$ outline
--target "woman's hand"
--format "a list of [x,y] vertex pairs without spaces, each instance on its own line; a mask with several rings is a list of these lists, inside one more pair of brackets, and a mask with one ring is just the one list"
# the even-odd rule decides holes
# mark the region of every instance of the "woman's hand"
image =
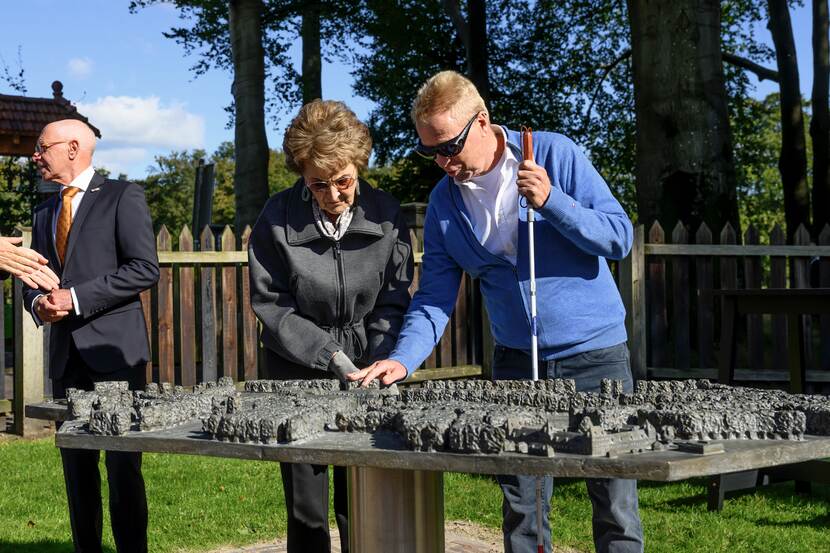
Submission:
[[388,386],[400,380],[404,379],[407,375],[407,370],[400,362],[390,359],[386,359],[374,363],[368,367],[345,376],[348,381],[361,381],[361,387],[366,388],[374,379],[379,378],[383,385]]
[[348,383],[347,375],[358,371],[357,367],[354,364],[343,351],[336,351],[333,355],[329,363],[328,369],[339,378],[341,382]]

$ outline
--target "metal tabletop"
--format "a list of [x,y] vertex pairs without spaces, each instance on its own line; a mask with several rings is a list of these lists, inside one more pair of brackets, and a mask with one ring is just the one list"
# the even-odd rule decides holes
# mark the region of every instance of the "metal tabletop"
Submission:
[[546,474],[569,477],[612,477],[659,481],[671,481],[736,471],[747,470],[830,457],[830,437],[807,436],[803,441],[773,440],[725,440],[723,453],[701,454],[672,450],[625,454],[610,458],[557,453],[553,458],[514,453],[488,454],[469,454],[410,451],[400,436],[390,431],[366,433],[326,432],[312,439],[286,444],[231,443],[214,440],[201,431],[201,424],[196,422],[171,429],[146,432],[133,432],[120,436],[102,436],[89,434],[80,423],[72,421],[65,424],[56,436],[56,446],[69,448],[189,454],[244,459],[383,468],[405,470],[445,471],[490,474]]

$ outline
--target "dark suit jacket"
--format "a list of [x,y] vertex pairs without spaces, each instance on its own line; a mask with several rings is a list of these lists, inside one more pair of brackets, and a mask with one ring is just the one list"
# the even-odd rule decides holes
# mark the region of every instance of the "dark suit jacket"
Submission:
[[[49,348],[50,376],[59,380],[65,372],[71,339],[85,362],[94,372],[105,373],[145,364],[150,357],[146,328],[139,293],[157,283],[159,270],[151,219],[142,188],[130,182],[107,179],[96,173],[91,180],[74,217],[68,241],[64,267],[59,262],[53,236],[53,222],[60,197],[56,195],[35,208],[33,225],[32,248],[49,259],[49,265],[59,275],[62,289],[74,288],[82,314],[71,314],[52,325]],[[24,306],[28,311],[39,291],[24,286]]]

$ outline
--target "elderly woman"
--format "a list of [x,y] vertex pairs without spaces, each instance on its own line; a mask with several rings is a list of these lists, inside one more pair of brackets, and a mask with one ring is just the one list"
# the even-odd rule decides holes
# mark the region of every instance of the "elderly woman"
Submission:
[[[358,173],[367,166],[372,143],[368,129],[343,102],[316,100],[303,106],[285,133],[283,145],[288,167],[302,176],[291,188],[276,194],[267,202],[251,234],[249,248],[252,307],[262,323],[267,377],[276,379],[344,378],[346,374],[387,356],[393,347],[410,299],[408,290],[414,271],[409,235],[397,200],[359,179]],[[328,478],[326,466],[281,463],[288,518],[288,552],[330,552],[328,524]],[[334,467],[334,506],[343,552],[348,551],[346,480],[344,467]]]

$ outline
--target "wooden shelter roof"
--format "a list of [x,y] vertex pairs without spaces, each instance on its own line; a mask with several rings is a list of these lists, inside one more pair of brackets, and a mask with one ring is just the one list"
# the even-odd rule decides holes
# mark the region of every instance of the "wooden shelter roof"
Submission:
[[68,118],[81,120],[91,128],[97,137],[101,137],[100,131],[89,122],[88,118],[79,113],[74,105],[63,97],[63,84],[55,80],[52,84],[53,98],[40,98],[0,94],[0,155],[23,156],[30,156],[34,150],[35,143],[44,126],[55,121]]

